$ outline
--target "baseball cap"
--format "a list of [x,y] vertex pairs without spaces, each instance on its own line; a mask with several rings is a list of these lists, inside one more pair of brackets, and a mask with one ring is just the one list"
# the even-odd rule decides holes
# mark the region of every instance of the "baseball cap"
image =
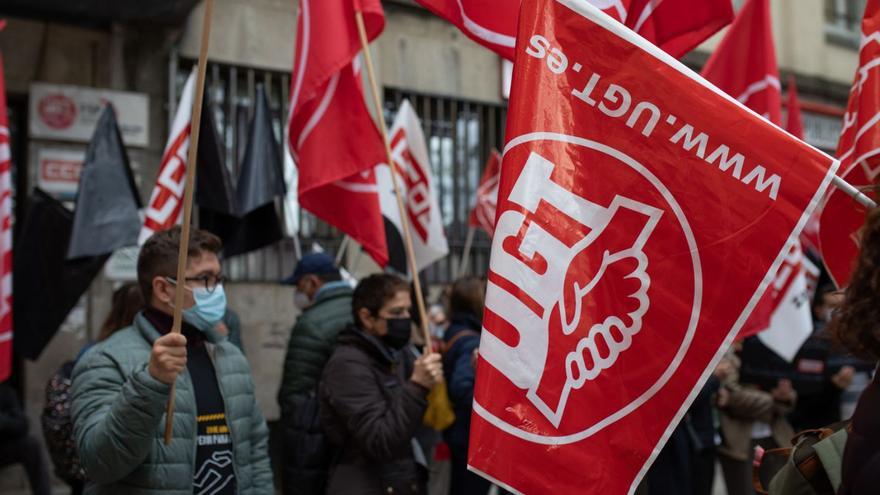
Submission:
[[334,274],[338,274],[339,270],[335,265],[335,261],[333,257],[325,253],[310,253],[305,255],[298,261],[292,274],[280,282],[284,285],[295,285],[303,276],[311,274],[317,275]]

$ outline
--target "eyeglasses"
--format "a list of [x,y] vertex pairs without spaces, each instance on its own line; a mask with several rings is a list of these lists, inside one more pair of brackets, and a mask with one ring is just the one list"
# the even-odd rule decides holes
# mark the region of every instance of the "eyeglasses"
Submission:
[[[217,287],[223,285],[228,282],[228,278],[222,275],[205,274],[197,277],[186,277],[185,280],[188,283],[196,283],[196,285],[203,285],[208,293],[211,294],[215,291]],[[173,277],[165,277],[170,282],[176,284],[176,279]]]

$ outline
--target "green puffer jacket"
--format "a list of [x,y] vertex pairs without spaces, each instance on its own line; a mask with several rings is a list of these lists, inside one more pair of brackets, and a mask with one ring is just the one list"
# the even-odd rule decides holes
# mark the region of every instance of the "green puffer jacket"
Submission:
[[298,394],[304,394],[314,391],[326,363],[333,351],[339,332],[352,323],[351,304],[353,290],[346,282],[331,282],[333,286],[324,288],[318,295],[314,304],[305,310],[298,319],[291,333],[286,354],[282,382],[277,399],[284,415],[292,411],[292,398]]
[[[196,405],[192,381],[187,370],[179,375],[176,385],[173,437],[169,446],[165,446],[163,439],[166,406],[170,387],[152,378],[147,369],[153,343],[160,335],[142,314],[138,314],[133,325],[114,334],[107,340],[94,346],[78,362],[73,372],[72,411],[77,449],[90,481],[86,489],[86,494],[167,495],[192,495],[196,447]],[[243,495],[274,494],[274,487],[268,452],[268,429],[260,408],[256,404],[249,365],[240,350],[219,334],[208,332],[207,337],[225,406],[228,425],[232,439],[235,471],[238,492]]]

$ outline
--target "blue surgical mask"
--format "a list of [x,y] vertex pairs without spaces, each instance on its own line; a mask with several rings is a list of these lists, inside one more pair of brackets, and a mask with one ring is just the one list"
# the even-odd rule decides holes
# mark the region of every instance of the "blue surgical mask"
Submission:
[[196,303],[190,308],[183,310],[183,317],[185,321],[204,332],[214,328],[222,319],[226,312],[227,301],[224,288],[221,284],[218,284],[211,293],[204,287],[191,289]]

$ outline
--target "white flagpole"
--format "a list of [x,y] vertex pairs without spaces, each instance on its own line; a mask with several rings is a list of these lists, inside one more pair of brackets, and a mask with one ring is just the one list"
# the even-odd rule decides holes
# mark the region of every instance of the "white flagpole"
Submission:
[[840,177],[835,175],[832,180],[834,186],[853,198],[859,203],[869,209],[876,208],[877,204],[869,197],[860,191],[854,186],[850,184]]

